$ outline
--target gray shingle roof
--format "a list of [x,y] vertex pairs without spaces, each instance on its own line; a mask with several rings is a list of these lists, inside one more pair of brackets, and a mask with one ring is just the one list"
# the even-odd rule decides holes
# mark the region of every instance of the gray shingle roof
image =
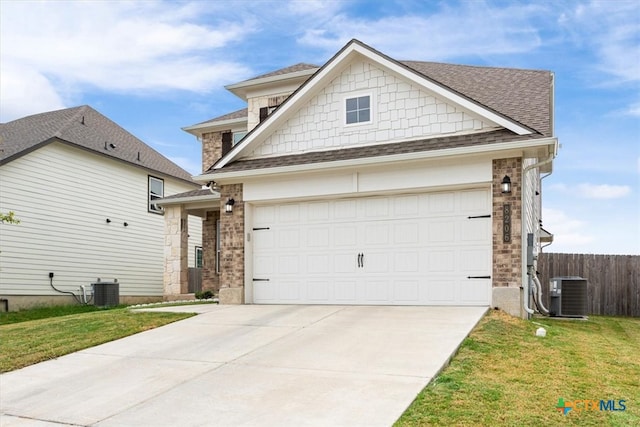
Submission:
[[191,126],[196,126],[204,124],[212,124],[223,121],[236,119],[247,118],[248,116],[248,108],[244,108],[236,111],[219,116]]
[[372,158],[397,154],[413,153],[498,143],[541,138],[541,135],[518,135],[506,129],[482,133],[450,136],[437,138],[398,142],[393,143],[344,149],[303,153],[299,154],[257,159],[235,161],[218,170],[211,168],[206,173],[211,174],[298,165],[367,158]]
[[245,82],[280,75],[288,74],[301,71],[320,68],[320,66],[311,64],[303,63],[299,63],[294,65],[283,68],[260,75],[247,80]]
[[409,61],[400,62],[422,75],[453,90],[458,93],[526,126],[546,136],[551,136],[551,91],[552,73],[548,71],[476,66],[459,65],[429,62]]
[[193,182],[189,173],[128,132],[117,124],[89,106],[85,105],[76,107],[32,115],[0,125],[0,164],[6,163],[46,144],[58,140],[156,172],[186,181]]

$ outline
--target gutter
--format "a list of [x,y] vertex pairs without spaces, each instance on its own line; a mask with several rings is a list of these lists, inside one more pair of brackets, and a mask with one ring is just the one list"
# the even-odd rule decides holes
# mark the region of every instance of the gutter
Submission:
[[[548,157],[537,163],[524,167],[522,175],[522,181],[525,181],[527,173],[534,169],[544,166],[551,163],[557,155],[557,138],[552,138],[556,140],[553,151],[549,153]],[[530,293],[531,291],[529,278],[523,281],[524,288],[523,309],[529,314],[534,314],[534,310],[529,305]],[[527,253],[526,254],[527,248],[525,224],[523,220],[521,225],[522,253],[523,264],[526,263]],[[524,198],[524,190],[521,193],[521,206],[524,206],[525,201]],[[527,277],[531,274],[535,274],[535,269],[532,268],[533,272],[530,272],[528,267],[527,270]],[[545,177],[551,175],[550,171]]]

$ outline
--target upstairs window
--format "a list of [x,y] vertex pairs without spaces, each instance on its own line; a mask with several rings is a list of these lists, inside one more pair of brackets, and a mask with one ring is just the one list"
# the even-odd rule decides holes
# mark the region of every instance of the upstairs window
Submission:
[[346,124],[366,123],[371,121],[371,97],[368,95],[359,97],[347,98],[346,101]]
[[162,179],[150,176],[148,178],[148,211],[154,213],[163,214],[164,212],[163,208],[155,203],[155,200],[160,199],[164,197],[164,182]]

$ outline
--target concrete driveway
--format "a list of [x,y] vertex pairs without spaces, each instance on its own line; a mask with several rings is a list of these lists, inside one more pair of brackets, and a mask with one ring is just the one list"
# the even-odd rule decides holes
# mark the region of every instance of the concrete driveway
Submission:
[[56,426],[63,425],[120,426],[325,426],[390,425],[401,415],[417,394],[448,361],[462,341],[485,313],[487,307],[426,307],[209,305],[158,308],[167,311],[196,311],[201,314],[192,318],[15,371],[0,375],[0,426]]

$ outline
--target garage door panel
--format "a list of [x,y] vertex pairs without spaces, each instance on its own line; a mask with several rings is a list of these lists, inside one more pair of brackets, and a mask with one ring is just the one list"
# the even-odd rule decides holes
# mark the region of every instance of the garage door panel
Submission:
[[485,190],[466,190],[460,192],[460,212],[464,214],[471,214],[478,212],[491,213],[491,208],[490,203]]
[[330,236],[331,234],[330,227],[327,225],[320,227],[311,227],[308,229],[306,238],[307,246],[313,248],[330,248]]
[[300,223],[300,204],[289,204],[287,205],[280,205],[278,211],[278,222],[286,224],[287,223]]
[[406,217],[410,217],[414,218],[418,216],[419,210],[419,195],[407,195],[405,196],[397,196],[393,198],[393,213],[395,218]]
[[334,272],[340,274],[351,274],[355,273],[358,266],[358,255],[352,252],[347,253],[336,253],[333,255],[334,265]]
[[366,223],[364,226],[364,243],[367,247],[383,245],[388,245],[390,242],[390,230],[391,224],[387,221],[382,222]]
[[420,230],[420,226],[419,222],[415,221],[405,221],[393,225],[393,243],[397,245],[413,245],[419,243]]
[[441,220],[436,220],[428,221],[427,226],[427,231],[426,242],[429,244],[448,243],[455,242],[456,234],[455,232],[456,228],[456,224],[454,220],[446,219]]
[[420,282],[417,280],[396,280],[394,283],[393,295],[393,299],[395,302],[410,303],[419,303],[419,296]]
[[484,304],[489,297],[490,281],[487,279],[468,279],[465,281],[464,279],[460,281],[460,301],[464,304]]
[[332,286],[330,280],[313,280],[307,282],[307,296],[309,301],[313,302],[320,303],[328,301],[332,299]]
[[307,268],[306,272],[309,274],[327,274],[331,273],[331,258],[329,254],[311,254],[306,256],[307,262]]
[[368,279],[364,281],[364,289],[365,303],[375,303],[390,302],[390,281],[381,279]]
[[456,250],[444,250],[438,251],[432,250],[425,253],[426,263],[426,273],[429,275],[436,273],[454,273],[456,269]]
[[490,267],[491,259],[490,252],[486,248],[480,247],[465,249],[460,250],[460,261],[459,270],[465,273],[469,273],[472,275],[482,275],[486,273]]
[[394,254],[394,273],[419,273],[420,269],[419,256],[420,255],[418,250],[413,251],[407,251]]
[[338,220],[355,220],[357,217],[357,205],[356,200],[341,200],[333,203],[334,213],[333,217]]
[[[290,302],[294,303],[301,300],[301,292],[303,288],[298,280],[281,280],[273,287],[277,288],[277,293],[279,301]],[[271,284],[272,286],[275,284]]]
[[434,193],[426,196],[427,200],[427,210],[428,214],[441,216],[446,214],[447,215],[453,215],[455,211],[455,193]]
[[362,260],[362,267],[359,268],[362,272],[367,274],[371,273],[375,274],[378,273],[382,273],[386,274],[391,272],[389,255],[387,252],[371,251],[366,251],[366,253],[363,253]]
[[286,255],[279,255],[277,264],[278,268],[277,271],[278,275],[297,274],[301,273],[300,264],[301,262],[299,254],[290,254]]
[[427,302],[433,304],[454,303],[456,299],[456,281],[452,279],[439,278],[435,278],[429,281],[429,285],[426,287],[427,291]]
[[334,227],[335,231],[334,238],[335,246],[340,247],[351,247],[356,248],[358,244],[358,230],[356,224],[352,225],[341,225]]
[[486,242],[490,238],[492,230],[491,229],[492,226],[490,218],[480,218],[478,219],[468,219],[460,221],[460,226],[461,232],[459,241],[463,243],[471,243],[469,244]]
[[335,301],[341,303],[356,303],[357,285],[357,280],[345,280],[335,279],[334,292]]
[[309,222],[325,222],[329,221],[330,217],[330,202],[313,202],[308,204],[308,213],[307,218]]

